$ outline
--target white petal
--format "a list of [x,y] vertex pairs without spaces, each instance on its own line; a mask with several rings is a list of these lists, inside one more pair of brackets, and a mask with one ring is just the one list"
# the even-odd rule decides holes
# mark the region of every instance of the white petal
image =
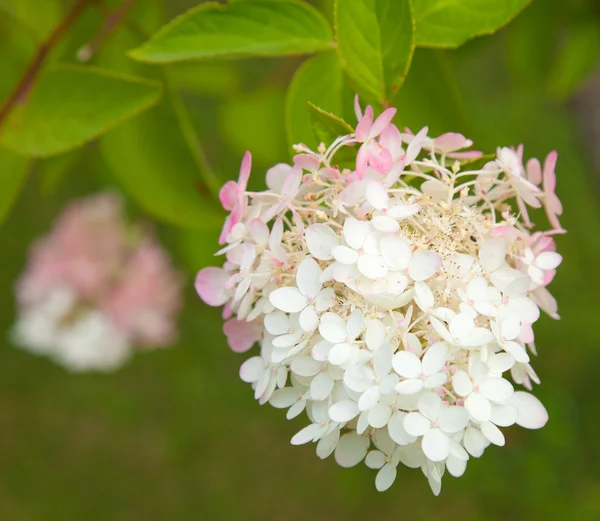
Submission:
[[504,446],[505,440],[504,436],[498,427],[492,423],[488,421],[481,425],[481,431],[490,442],[496,445],[500,446]]
[[490,420],[495,424],[502,427],[507,427],[511,426],[516,423],[518,415],[518,410],[515,405],[510,403],[506,404],[492,404],[492,412]]
[[312,306],[308,306],[301,311],[299,318],[299,323],[302,330],[308,333],[312,332],[316,330],[319,324],[319,317],[318,315]]
[[418,403],[419,411],[427,418],[432,421],[437,420],[443,408],[443,403],[440,397],[436,394],[432,392],[427,392],[420,397]]
[[410,435],[415,436],[421,436],[428,432],[431,428],[431,422],[421,414],[416,412],[413,412],[406,415],[404,419],[404,428],[406,432]]
[[338,366],[345,364],[351,357],[355,351],[353,344],[347,343],[341,343],[333,345],[328,354],[328,361],[332,364]]
[[439,422],[440,428],[444,431],[450,433],[454,433],[458,432],[466,427],[469,421],[469,414],[463,407],[455,406],[450,406],[442,410],[440,415]]
[[484,269],[488,272],[494,271],[504,264],[506,255],[506,248],[503,241],[499,239],[491,239],[482,244],[479,254],[479,259]]
[[365,221],[359,221],[352,217],[348,217],[344,223],[343,235],[346,242],[349,246],[357,250],[361,248],[367,237],[372,231],[370,224]]
[[469,412],[474,421],[480,423],[489,421],[491,417],[491,405],[488,399],[478,392],[473,392],[465,399],[465,407]]
[[562,256],[555,252],[551,252],[549,251],[540,253],[535,259],[535,265],[544,270],[550,270],[554,269],[558,267],[562,261]]
[[448,330],[442,323],[442,322],[434,317],[430,317],[430,321],[436,333],[440,335],[442,338],[448,342],[453,343],[454,341]]
[[375,428],[382,428],[386,426],[391,416],[392,411],[390,406],[383,404],[379,403],[369,410],[368,420],[370,425]]
[[346,327],[349,340],[350,339],[356,339],[360,333],[364,330],[365,326],[364,316],[363,316],[362,312],[357,309],[355,309],[351,314],[347,321]]
[[427,313],[431,310],[434,305],[434,296],[431,290],[427,284],[421,281],[415,283],[415,300],[420,309]]
[[518,315],[522,322],[528,323],[532,323],[538,320],[540,313],[539,309],[535,303],[530,298],[523,296],[518,296],[510,298],[510,309],[515,311]]
[[396,479],[397,471],[396,467],[388,463],[381,468],[376,477],[375,484],[377,491],[382,492],[390,488]]
[[401,238],[396,236],[385,236],[380,241],[380,249],[383,257],[390,268],[397,270],[403,270],[407,268],[412,256],[412,250],[408,242]]
[[306,401],[304,400],[300,400],[289,409],[286,415],[286,419],[290,420],[296,417],[301,414],[304,410],[306,406]]
[[321,289],[321,283],[319,280],[322,272],[319,266],[313,258],[306,258],[299,264],[296,276],[296,281],[298,288],[302,294],[309,298],[314,299]]
[[264,322],[265,328],[267,332],[275,336],[280,335],[287,334],[290,326],[288,318],[282,311],[276,311],[265,315]]
[[318,424],[312,424],[299,431],[291,440],[291,445],[299,445],[307,443],[314,440],[314,438],[321,433],[323,428]]
[[434,389],[446,383],[448,379],[448,375],[444,372],[439,372],[427,377],[423,381],[425,387],[429,389]]
[[309,377],[317,374],[321,369],[321,363],[315,360],[309,356],[300,356],[292,359],[290,366],[292,372],[299,376]]
[[320,440],[317,445],[316,452],[317,456],[321,459],[324,459],[331,455],[336,447],[338,442],[340,438],[340,431],[337,429],[332,432]]
[[469,395],[473,390],[473,384],[468,374],[464,370],[459,370],[453,375],[452,379],[452,383],[454,390],[459,396],[464,397]]
[[419,378],[415,379],[408,379],[400,382],[395,386],[395,390],[402,395],[413,395],[419,393],[423,389],[424,385],[424,381]]
[[329,416],[333,421],[341,423],[346,423],[356,417],[360,412],[356,403],[356,402],[349,400],[343,400],[333,404],[329,409]]
[[462,340],[463,345],[467,346],[474,347],[482,346],[490,342],[494,339],[492,332],[488,329],[480,327],[475,327],[470,333],[467,338]]
[[512,356],[517,362],[524,363],[528,363],[530,360],[529,356],[526,351],[525,348],[516,342],[512,341],[508,341],[501,344],[504,350]]
[[335,299],[335,292],[333,288],[325,288],[320,291],[314,301],[314,305],[317,311],[321,312],[327,310],[332,306]]
[[414,354],[407,351],[400,351],[393,356],[392,361],[392,365],[395,371],[401,376],[412,379],[419,378],[422,371],[421,360]]
[[446,467],[449,473],[454,477],[459,477],[463,475],[466,469],[467,461],[460,459],[456,457],[452,454],[450,454],[446,462]]
[[466,429],[463,439],[464,446],[471,456],[478,458],[482,455],[485,449],[489,444],[489,442],[479,429],[472,427]]
[[244,362],[240,368],[239,374],[241,379],[245,382],[250,383],[258,381],[263,374],[265,370],[265,362],[263,358],[259,356],[257,356],[249,359]]
[[506,371],[512,368],[515,364],[515,360],[510,354],[501,352],[493,355],[488,358],[487,363],[490,370],[495,373],[501,374]]
[[361,393],[366,391],[372,387],[375,376],[372,370],[362,366],[351,366],[345,373],[343,379],[344,383],[350,390]]
[[362,394],[358,402],[358,406],[359,410],[364,411],[368,411],[375,407],[379,400],[381,396],[381,391],[378,385],[373,386]]
[[442,262],[438,254],[432,251],[419,251],[413,255],[409,263],[408,270],[409,276],[416,281],[423,281],[429,278],[435,274],[441,266]]
[[511,314],[509,314],[499,322],[499,325],[502,339],[503,341],[512,340],[518,337],[521,331],[521,323],[518,317]]
[[355,250],[347,246],[343,245],[338,245],[340,246],[335,246],[332,250],[332,255],[335,260],[345,265],[351,265],[355,264],[359,257],[359,253]]
[[299,398],[298,394],[298,389],[291,387],[287,387],[285,388],[279,389],[274,392],[269,401],[270,405],[276,408],[286,408],[290,407],[297,402]]
[[372,351],[375,351],[379,349],[385,340],[386,330],[385,326],[380,320],[376,319],[371,319],[368,323],[366,330],[366,334],[365,339],[367,347]]
[[469,299],[474,302],[482,300],[486,297],[488,286],[487,280],[483,277],[479,276],[474,278],[467,284],[466,293]]
[[433,428],[423,436],[422,447],[424,454],[432,461],[436,462],[445,460],[449,454],[450,439],[438,428]]
[[373,368],[376,375],[379,379],[383,380],[389,374],[392,369],[392,348],[390,344],[384,344],[376,353],[373,359]]
[[464,313],[460,313],[451,320],[449,327],[449,331],[453,338],[460,339],[467,338],[475,326],[473,318]]
[[519,272],[519,276],[515,278],[506,285],[503,291],[505,296],[510,297],[520,296],[524,294],[528,291],[531,280],[530,277],[524,275]]
[[272,305],[276,308],[287,313],[300,312],[308,303],[307,298],[295,287],[282,287],[277,289],[270,293],[269,298]]
[[497,402],[503,402],[509,399],[513,393],[514,390],[512,385],[506,380],[502,378],[488,378],[479,384],[479,390],[483,396],[492,401]]
[[367,184],[366,190],[366,199],[375,209],[380,210],[387,208],[389,197],[387,191],[378,181],[372,181]]
[[347,468],[355,466],[363,460],[366,456],[370,443],[369,439],[354,433],[347,433],[342,436],[339,441],[334,454],[336,462],[342,467]]
[[422,372],[429,376],[440,372],[446,363],[448,358],[448,345],[442,342],[438,342],[429,347],[422,359]]
[[386,457],[381,451],[377,450],[373,450],[368,453],[364,463],[370,468],[373,469],[381,469],[385,465],[386,461]]
[[314,224],[306,229],[305,236],[306,241],[309,252],[317,259],[322,260],[329,260],[332,258],[331,253],[332,248],[338,244],[339,244],[339,239],[336,233],[327,226],[323,224]]
[[372,226],[377,230],[384,233],[393,233],[397,232],[400,228],[399,222],[389,216],[384,216],[380,215],[374,217],[371,221]]
[[414,436],[409,434],[405,429],[404,424],[404,420],[407,415],[408,414],[401,411],[397,411],[392,415],[388,422],[388,431],[389,435],[393,441],[400,445],[407,445],[414,442],[417,438]]
[[521,426],[528,429],[538,429],[543,427],[548,421],[548,414],[542,403],[533,395],[529,393],[521,391],[516,391],[511,398],[511,403],[517,407],[518,413],[516,423]]
[[357,266],[360,272],[366,277],[373,280],[385,277],[387,275],[388,271],[387,265],[384,259],[381,255],[365,254],[359,257],[357,261]]
[[396,204],[388,208],[387,215],[396,219],[404,219],[413,215],[414,215],[420,211],[421,207],[419,204],[405,204]]
[[346,324],[340,316],[329,312],[322,315],[319,327],[319,331],[322,337],[326,340],[333,343],[337,343],[345,341],[347,336],[346,328]]
[[330,395],[334,385],[334,381],[329,374],[322,372],[315,376],[311,383],[310,388],[310,395],[313,400],[317,401],[321,401],[326,399]]

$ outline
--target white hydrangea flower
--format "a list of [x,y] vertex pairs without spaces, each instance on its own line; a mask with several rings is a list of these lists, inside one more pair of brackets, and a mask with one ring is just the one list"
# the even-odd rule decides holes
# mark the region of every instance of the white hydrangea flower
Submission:
[[[558,319],[556,302],[546,288],[562,259],[555,251],[553,235],[565,232],[560,228],[534,233],[525,208],[545,205],[555,224],[559,205],[554,196],[541,191],[522,165],[522,149],[498,148],[497,158],[477,168],[460,162],[475,159],[481,154],[462,150],[473,143],[458,133],[429,138],[426,127],[416,135],[401,132],[390,122],[395,109],[389,109],[374,121],[371,107],[363,113],[357,105],[360,122],[355,133],[336,139],[328,149],[323,145],[315,152],[300,144],[293,165],[278,165],[267,172],[267,191],[249,194],[245,188],[246,177],[229,187],[227,202],[233,209],[221,234],[227,259],[222,269],[208,268],[213,278],[199,289],[200,295],[210,305],[225,305],[225,312],[260,330],[261,353],[244,363],[239,375],[253,386],[258,401],[287,409],[288,419],[306,411],[311,422],[292,438],[292,444],[315,442],[318,458],[332,455],[338,464],[346,468],[363,462],[377,471],[376,488],[384,491],[394,483],[399,465],[422,470],[435,494],[439,494],[444,473],[457,477],[465,472],[469,458],[480,458],[489,444],[505,445],[502,429],[516,424],[531,429],[542,428],[548,417],[543,405],[531,394],[517,389],[520,384],[529,390],[539,380],[532,367],[529,352],[535,354],[533,326],[541,309]],[[333,160],[339,148],[360,143],[355,169],[340,169]]]

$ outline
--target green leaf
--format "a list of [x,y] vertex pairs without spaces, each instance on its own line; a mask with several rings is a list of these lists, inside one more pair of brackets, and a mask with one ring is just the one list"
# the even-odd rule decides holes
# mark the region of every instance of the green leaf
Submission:
[[415,44],[415,33],[410,0],[337,0],[335,7],[335,19],[339,54],[342,65],[355,85],[360,95],[367,99],[383,103],[391,99],[401,85],[409,70]]
[[284,123],[282,116],[285,105],[285,94],[280,85],[270,85],[234,98],[222,104],[219,109],[218,120],[220,134],[235,154],[240,158],[246,150],[250,150],[256,164],[271,165],[287,159]]
[[8,151],[0,149],[0,224],[2,224],[8,215],[20,191],[31,165],[31,159],[16,155]]
[[226,5],[209,2],[192,9],[165,26],[148,41],[140,47],[130,52],[130,56],[137,60],[156,63],[162,63],[218,57],[273,56],[310,53],[331,48],[333,36],[330,26],[321,13],[311,6],[296,0],[250,0]]
[[102,154],[114,176],[124,190],[141,206],[149,213],[176,226],[194,229],[215,229],[223,223],[221,212],[197,189],[200,181],[197,165],[183,135],[173,107],[165,97],[162,103],[138,117],[127,122],[102,137],[99,142]]
[[83,153],[86,149],[84,148],[71,151],[67,153],[41,160],[36,163],[36,170],[39,174],[42,193],[45,195],[53,195],[69,173],[82,157]]
[[155,104],[161,95],[161,87],[159,83],[134,77],[126,76],[94,68],[63,65],[49,70],[43,73],[26,103],[15,108],[4,123],[0,135],[0,144],[19,154],[37,157],[45,157],[59,154],[78,147],[92,140],[118,124]]
[[594,19],[572,27],[551,71],[548,88],[552,96],[559,99],[565,99],[573,92],[600,61],[600,23]]
[[315,136],[307,102],[310,102],[324,110],[340,116],[346,115],[345,109],[352,106],[352,92],[346,81],[337,56],[333,50],[307,59],[297,70],[288,89],[285,115],[287,136],[290,147],[295,144],[303,143],[312,148],[316,147],[322,139]]
[[453,48],[459,46],[469,39],[477,36],[494,33],[515,18],[532,0],[412,0],[414,16],[416,27],[416,44],[420,46]]
[[204,267],[209,266],[220,265],[223,261],[222,257],[215,257],[216,248],[220,233],[220,229],[216,229],[208,231],[201,231],[180,229],[175,236],[176,238],[176,247],[179,255],[185,263],[188,269],[192,272],[196,272]]
[[350,134],[354,132],[353,128],[341,118],[316,106],[312,103],[308,102],[310,119],[314,132],[319,141],[328,145],[332,143],[337,137]]
[[37,39],[45,38],[59,21],[63,10],[60,0],[45,0],[41,2],[38,0],[0,0],[0,10],[4,11],[25,25]]

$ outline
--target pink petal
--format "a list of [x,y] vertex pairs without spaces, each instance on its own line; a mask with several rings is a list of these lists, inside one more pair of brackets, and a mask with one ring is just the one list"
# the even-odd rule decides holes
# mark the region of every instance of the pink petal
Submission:
[[354,98],[354,108],[357,120],[358,121],[359,121],[363,118],[362,110],[360,106],[359,97],[357,93]]
[[242,192],[246,191],[247,184],[250,174],[251,167],[252,161],[251,154],[248,150],[244,156],[241,164],[238,183],[238,190]]
[[555,168],[557,160],[557,151],[552,151],[547,156],[544,164],[543,179],[544,191],[547,193],[554,193],[556,186],[556,181]]
[[237,200],[238,186],[236,182],[230,180],[223,185],[219,192],[219,198],[224,209],[230,211],[232,210]]
[[370,131],[369,136],[372,139],[380,135],[388,126],[391,122],[396,113],[396,108],[388,108],[375,120]]
[[364,116],[360,120],[357,125],[355,132],[355,137],[358,142],[364,142],[368,140],[370,136],[369,136],[373,123],[373,108],[369,105],[365,110]]
[[220,268],[212,267],[208,267],[201,270],[197,275],[195,281],[195,289],[204,302],[211,306],[217,307],[223,305],[229,300],[229,296],[225,289],[225,285],[230,275]]
[[240,353],[248,351],[254,343],[260,340],[261,336],[261,329],[253,322],[242,321],[232,318],[225,322],[223,326],[223,330],[227,338],[230,348],[235,352]]
[[393,164],[392,156],[388,150],[380,147],[374,142],[368,146],[368,162],[373,169],[380,173],[386,173],[392,168]]
[[361,180],[365,177],[368,164],[369,156],[368,148],[366,145],[362,145],[359,150],[357,154],[356,165],[356,173],[359,180]]
[[434,144],[435,148],[445,153],[451,152],[472,146],[473,142],[461,134],[457,133],[448,132],[434,139]]
[[313,172],[319,169],[320,164],[320,160],[316,157],[310,154],[299,154],[294,156],[294,165],[308,171]]

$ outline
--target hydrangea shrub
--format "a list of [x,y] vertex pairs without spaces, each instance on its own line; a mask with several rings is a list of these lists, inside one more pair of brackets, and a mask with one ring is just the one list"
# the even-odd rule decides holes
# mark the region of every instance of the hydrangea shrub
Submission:
[[16,286],[18,317],[11,333],[15,342],[26,350],[50,356],[71,371],[112,370],[122,365],[136,348],[152,348],[169,345],[176,336],[175,320],[181,304],[182,277],[174,268],[169,257],[147,228],[129,225],[124,219],[121,199],[113,194],[99,194],[69,204],[60,215],[48,235],[34,243],[25,269]]
[[[542,166],[536,158],[524,163],[523,148],[501,147],[487,162],[480,152],[471,150],[472,142],[456,132],[432,138],[425,127],[416,134],[401,131],[391,122],[396,110],[390,107],[375,119],[370,105],[364,112],[356,101],[358,124],[354,132],[314,151],[297,144],[293,164],[278,164],[266,172],[266,191],[248,192],[252,156],[245,154],[238,181],[227,181],[219,195],[228,214],[220,239],[223,267],[207,267],[198,273],[195,286],[201,298],[210,306],[223,306],[224,330],[232,350],[245,353],[257,345],[257,352],[241,365],[240,378],[251,384],[258,402],[286,409],[289,420],[306,411],[308,424],[291,439],[293,445],[314,442],[320,459],[332,455],[343,468],[363,463],[377,471],[375,486],[381,492],[393,485],[399,464],[422,470],[435,494],[440,494],[443,473],[462,476],[471,457],[479,458],[490,444],[505,445],[503,429],[516,424],[533,430],[544,426],[549,416],[531,390],[539,381],[530,360],[536,354],[533,327],[542,310],[557,320],[557,304],[547,288],[563,258],[556,252],[554,236],[563,232],[558,219],[563,210],[555,191],[556,152],[550,152]],[[358,148],[355,164],[346,169],[336,163],[336,154],[345,147]],[[543,207],[551,229],[539,232],[530,216]]]

